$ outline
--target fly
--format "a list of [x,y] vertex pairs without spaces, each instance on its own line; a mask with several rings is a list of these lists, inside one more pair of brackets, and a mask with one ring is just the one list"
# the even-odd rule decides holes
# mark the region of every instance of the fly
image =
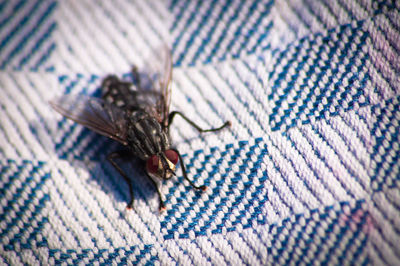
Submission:
[[102,99],[83,95],[66,95],[53,99],[50,103],[55,110],[64,116],[100,134],[115,140],[124,145],[127,149],[110,153],[107,158],[128,184],[131,198],[127,206],[128,210],[133,208],[134,198],[132,186],[132,181],[117,163],[116,158],[126,159],[136,157],[143,161],[146,175],[156,188],[158,194],[160,211],[166,209],[160,192],[154,178],[169,179],[176,174],[176,166],[179,160],[183,176],[194,189],[206,190],[206,186],[196,186],[188,177],[181,155],[178,150],[171,146],[169,128],[175,116],[178,115],[200,132],[213,132],[218,131],[230,125],[229,120],[219,127],[205,130],[201,128],[182,113],[177,111],[169,112],[170,98],[170,85],[172,77],[172,61],[169,49],[165,49],[158,58],[153,60],[149,66],[155,66],[146,73],[148,78],[147,84],[143,83],[137,69],[133,68],[132,73],[136,84],[124,81],[113,75],[106,77],[102,83]]

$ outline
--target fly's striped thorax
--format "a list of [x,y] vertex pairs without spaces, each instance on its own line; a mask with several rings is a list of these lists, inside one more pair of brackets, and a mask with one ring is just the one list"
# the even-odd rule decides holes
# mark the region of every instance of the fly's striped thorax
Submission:
[[134,111],[128,114],[128,137],[127,135],[128,144],[133,152],[137,156],[143,160],[146,160],[153,155],[161,153],[170,148],[170,144],[169,137],[155,117],[154,117],[143,111]]

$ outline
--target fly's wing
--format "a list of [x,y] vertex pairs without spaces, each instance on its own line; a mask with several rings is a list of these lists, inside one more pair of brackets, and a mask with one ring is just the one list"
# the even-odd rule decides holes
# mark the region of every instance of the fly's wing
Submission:
[[154,89],[159,92],[160,96],[156,105],[158,114],[162,117],[162,121],[166,121],[168,117],[169,113],[170,100],[171,90],[170,85],[172,77],[172,60],[170,50],[165,46],[160,53],[160,63],[156,65],[152,64],[153,69],[153,73],[155,73],[155,78],[153,78]]
[[142,106],[143,109],[157,117],[160,122],[166,122],[169,114],[170,96],[171,92],[170,89],[170,85],[172,77],[172,60],[170,51],[167,46],[163,46],[162,48],[158,49],[156,53],[146,61],[146,67],[142,70],[141,83],[137,90],[137,94],[138,104]]
[[51,100],[50,102],[51,106],[58,112],[64,116],[102,135],[106,136],[126,145],[127,131],[125,113],[117,107],[106,102],[101,99],[83,95],[65,95]]

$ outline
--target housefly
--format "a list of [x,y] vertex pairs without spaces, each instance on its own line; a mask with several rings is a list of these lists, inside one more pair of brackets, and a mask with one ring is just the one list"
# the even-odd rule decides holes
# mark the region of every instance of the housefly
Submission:
[[[132,181],[117,163],[116,159],[127,159],[136,157],[142,160],[145,174],[154,185],[158,193],[160,210],[166,209],[156,182],[156,178],[169,179],[176,174],[176,166],[179,160],[183,176],[195,189],[205,190],[207,186],[197,186],[188,178],[181,155],[178,150],[171,146],[169,128],[175,116],[178,115],[200,132],[209,132],[218,131],[230,125],[229,120],[219,127],[205,130],[201,128],[182,113],[177,111],[169,112],[170,98],[170,84],[172,76],[172,63],[170,51],[166,47],[150,62],[146,76],[140,75],[134,66],[132,72],[135,82],[124,82],[114,75],[110,75],[102,81],[102,98],[79,95],[65,95],[50,101],[51,106],[62,115],[100,134],[115,140],[124,145],[127,149],[110,153],[107,158],[128,184],[131,198],[127,206],[128,210],[133,207],[134,197],[132,186]],[[143,77],[145,82],[141,82]]]

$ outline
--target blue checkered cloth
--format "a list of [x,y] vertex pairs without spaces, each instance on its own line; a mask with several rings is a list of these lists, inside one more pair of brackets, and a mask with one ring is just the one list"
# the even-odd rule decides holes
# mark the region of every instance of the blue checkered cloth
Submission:
[[[158,1],[100,1],[8,0],[0,2],[0,264],[133,264],[190,265],[347,264],[400,265],[400,1],[307,0],[197,1],[182,0]],[[141,162],[135,160],[125,165],[134,184],[135,210],[125,210],[130,195],[126,183],[106,159],[107,154],[120,148],[119,144],[65,118],[51,109],[48,100],[64,94],[79,94],[99,96],[101,80],[110,73],[126,78],[133,64],[145,70],[147,55],[154,53],[165,39],[170,43],[174,65],[171,109],[180,111],[204,128],[212,128],[230,119],[232,127],[219,133],[200,134],[182,119],[177,118],[171,128],[172,141],[182,154],[190,178],[198,185],[208,185],[206,192],[195,191],[183,177],[179,166],[176,177],[159,183],[167,210],[160,215],[156,190],[141,171]]]

